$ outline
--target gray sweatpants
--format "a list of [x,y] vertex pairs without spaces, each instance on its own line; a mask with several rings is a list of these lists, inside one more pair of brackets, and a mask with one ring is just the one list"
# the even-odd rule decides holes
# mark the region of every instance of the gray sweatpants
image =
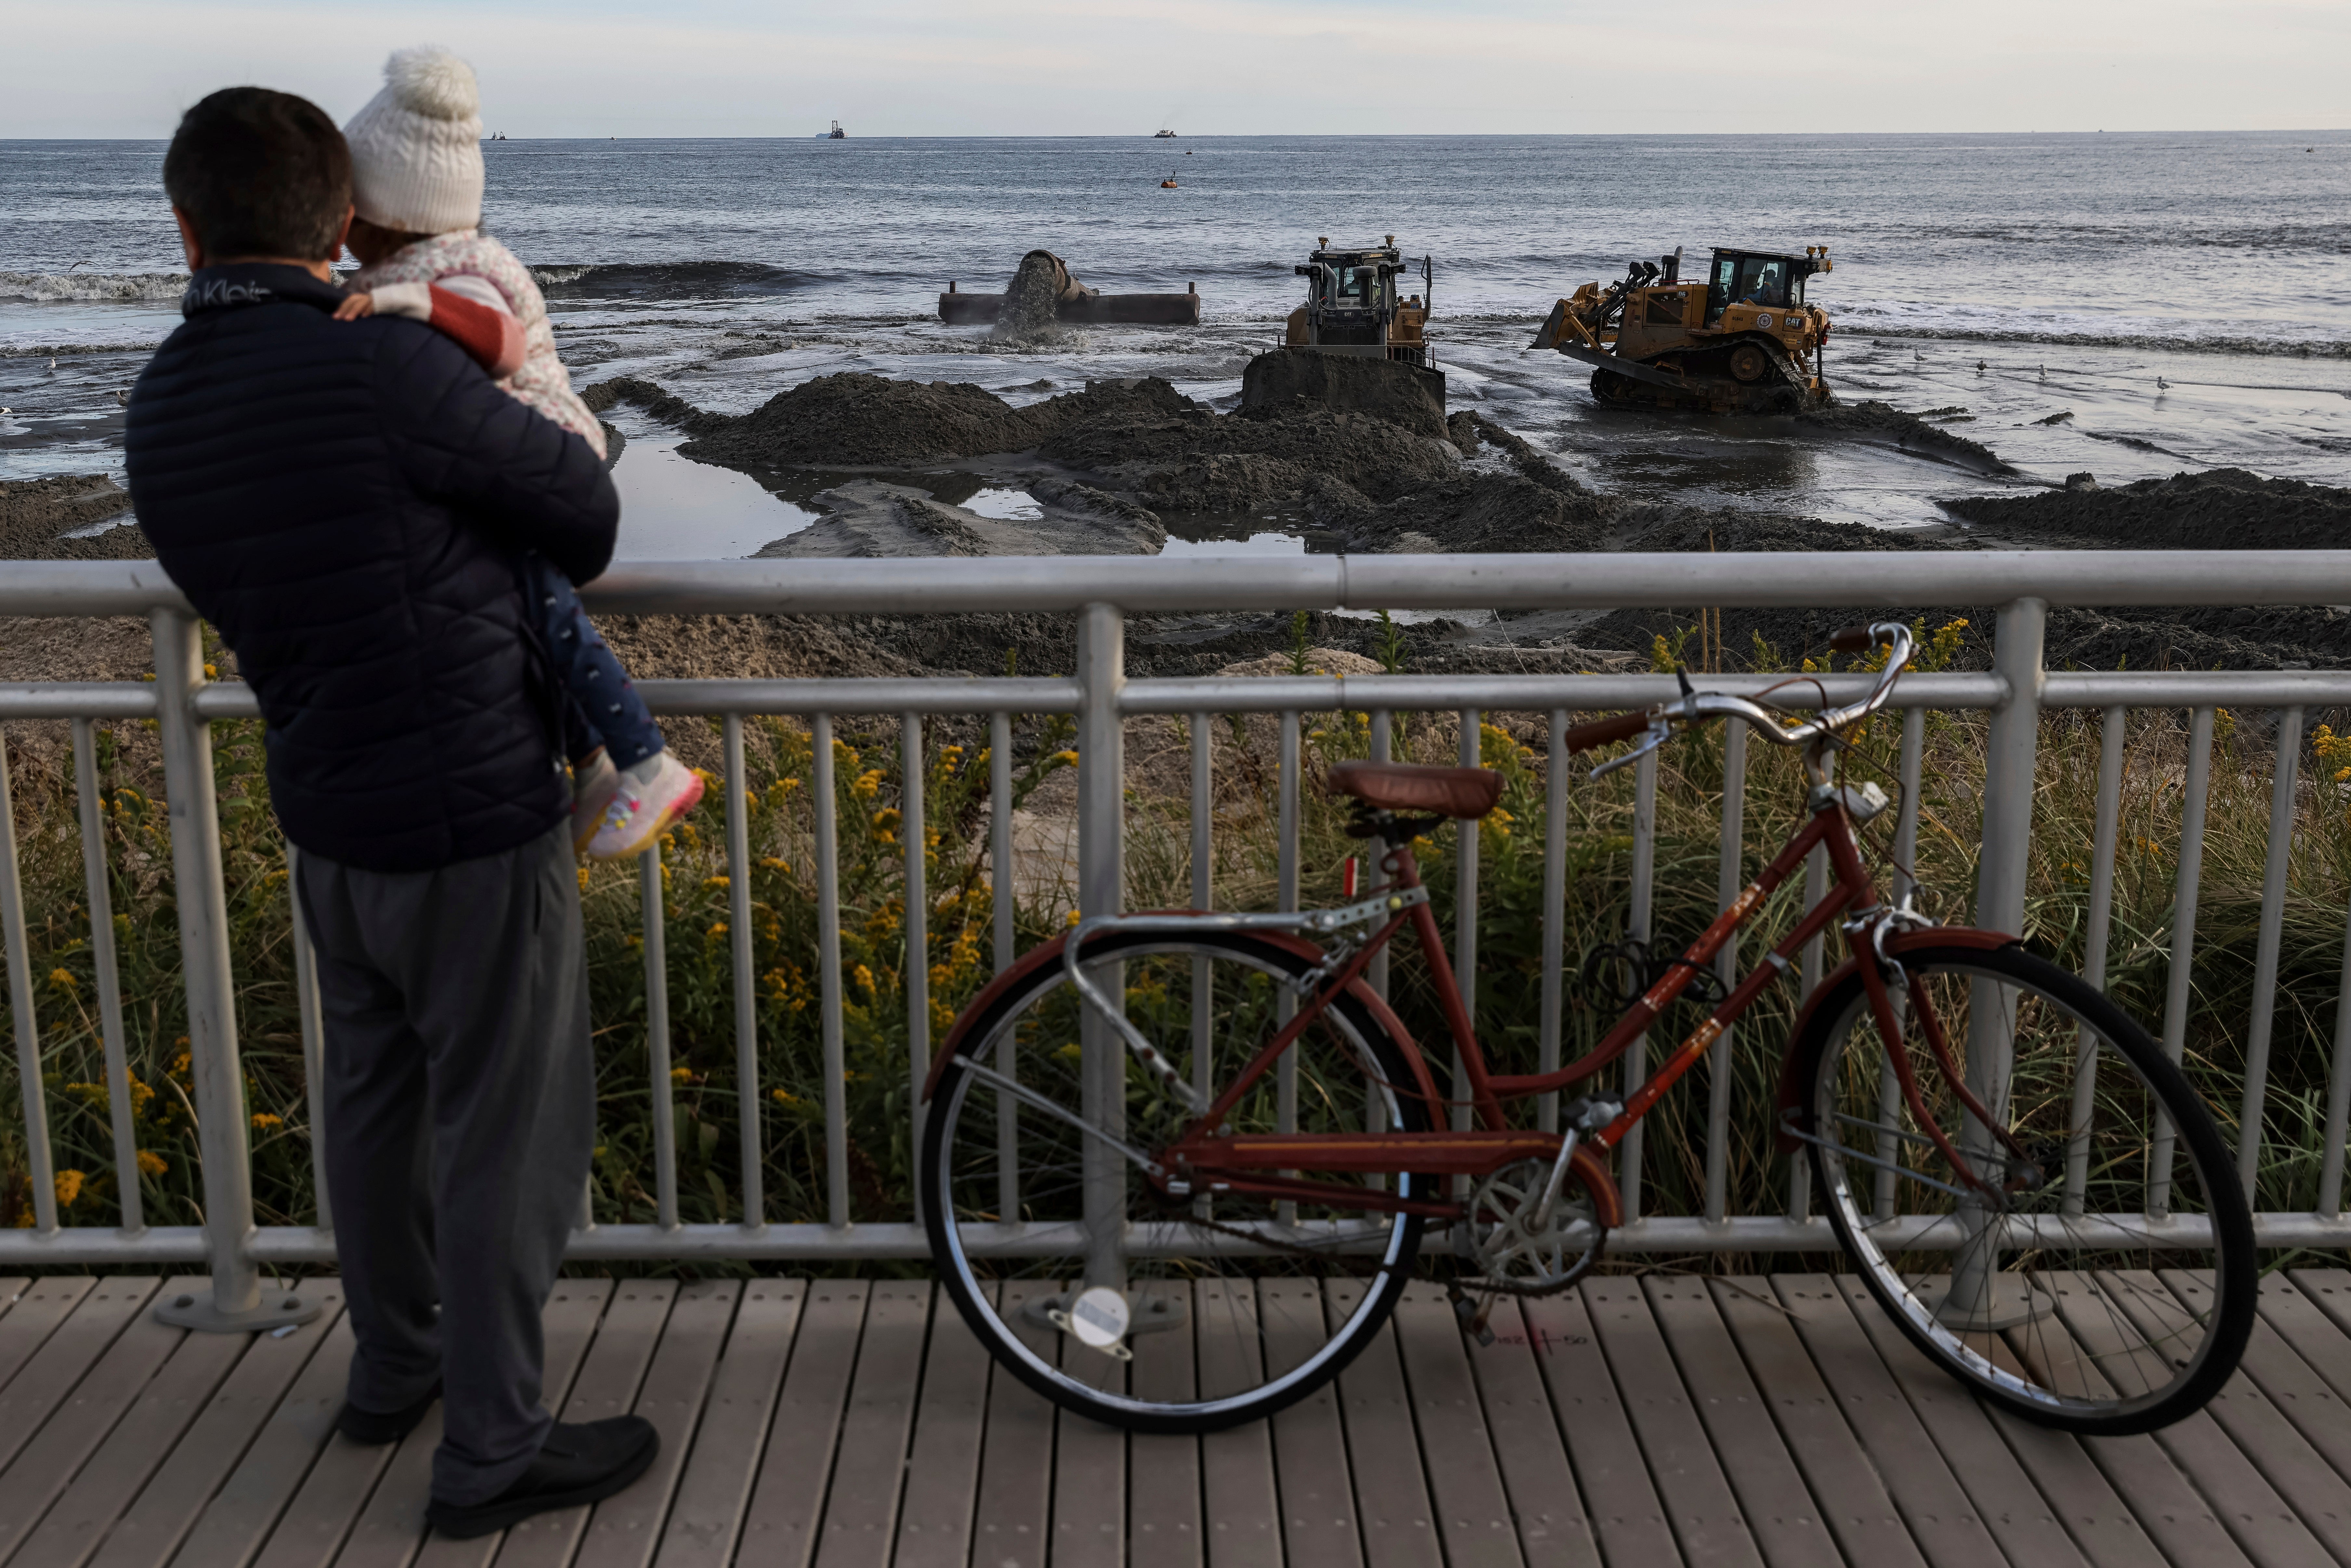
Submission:
[[445,1427],[434,1463],[433,1495],[454,1505],[483,1501],[506,1489],[535,1458],[552,1420],[541,1405],[542,1312],[582,1196],[592,1148],[594,1104],[582,925],[568,822],[526,846],[425,873],[361,871],[306,853],[297,858],[299,892],[318,955],[324,1026],[326,1143],[336,1242],[356,1339],[347,1398],[363,1411],[390,1412],[415,1403],[442,1380]]

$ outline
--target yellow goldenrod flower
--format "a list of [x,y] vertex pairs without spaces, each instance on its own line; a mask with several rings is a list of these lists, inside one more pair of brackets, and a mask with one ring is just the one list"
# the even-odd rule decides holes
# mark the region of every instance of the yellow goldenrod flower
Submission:
[[283,1119],[276,1114],[266,1113],[256,1113],[250,1117],[252,1128],[256,1131],[268,1131],[283,1126]]
[[1075,1041],[1071,1041],[1060,1047],[1053,1052],[1054,1056],[1061,1060],[1075,1062],[1081,1059],[1082,1052],[1081,1043]]
[[871,969],[863,964],[858,964],[852,970],[852,978],[857,986],[870,994],[876,989],[876,981]]
[[718,922],[714,924],[705,934],[706,937],[713,940],[725,936],[730,928],[726,922]]
[[771,1099],[778,1104],[789,1105],[798,1103],[797,1097],[778,1087],[771,1092]]
[[1077,910],[1071,909],[1066,913],[1066,925],[1074,928],[1080,922],[1081,916]]
[[673,1069],[669,1074],[673,1083],[681,1086],[690,1084],[693,1081],[693,1072],[690,1067],[681,1065]]
[[789,873],[790,868],[788,862],[780,857],[768,855],[759,862],[760,866],[780,873]]
[[590,876],[590,867],[583,865],[577,870],[578,889],[583,894],[589,890]]
[[48,977],[49,982],[59,988],[70,991],[78,988],[78,979],[68,970],[61,967],[51,970]]
[[81,1194],[87,1178],[83,1171],[68,1168],[55,1172],[55,1197],[59,1207],[69,1207],[75,1204]]
[[725,874],[716,874],[705,879],[702,885],[706,889],[725,890],[731,885],[729,877]]
[[1068,765],[1075,765],[1079,760],[1078,753],[1073,749],[1064,749],[1052,755],[1050,760]]
[[141,1150],[137,1153],[136,1161],[138,1170],[148,1176],[160,1176],[167,1173],[169,1168],[168,1162],[152,1151]]

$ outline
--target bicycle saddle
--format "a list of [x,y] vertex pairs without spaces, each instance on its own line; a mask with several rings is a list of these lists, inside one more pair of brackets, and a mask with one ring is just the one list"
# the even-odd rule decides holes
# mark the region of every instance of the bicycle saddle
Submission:
[[1324,784],[1329,792],[1352,796],[1374,808],[1467,819],[1482,818],[1498,805],[1504,783],[1500,773],[1481,768],[1457,768],[1354,761],[1333,765],[1324,773]]

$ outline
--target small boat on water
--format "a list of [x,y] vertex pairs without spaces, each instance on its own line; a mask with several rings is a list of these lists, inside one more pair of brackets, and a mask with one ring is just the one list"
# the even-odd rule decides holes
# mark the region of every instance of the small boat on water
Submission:
[[830,129],[828,132],[820,134],[818,139],[833,140],[846,140],[846,134],[839,121],[835,120],[830,122]]
[[1155,139],[1175,139],[1177,134],[1171,130],[1163,129],[1155,133]]
[[1172,175],[1161,182],[1161,189],[1178,189],[1178,183]]

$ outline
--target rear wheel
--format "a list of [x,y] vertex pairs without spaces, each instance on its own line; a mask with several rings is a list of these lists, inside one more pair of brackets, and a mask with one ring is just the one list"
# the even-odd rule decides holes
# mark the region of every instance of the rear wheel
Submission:
[[[1055,961],[987,1004],[945,1069],[925,1117],[921,1182],[925,1225],[949,1292],[983,1345],[1015,1375],[1066,1408],[1135,1431],[1207,1432],[1265,1416],[1300,1399],[1339,1372],[1384,1325],[1412,1270],[1423,1221],[1337,1204],[1283,1203],[1228,1193],[1168,1197],[1112,1140],[1151,1156],[1187,1125],[1191,1114],[1112,1038],[1109,1082],[1088,1090],[1079,997]],[[1291,981],[1316,961],[1289,946],[1238,932],[1112,933],[1088,944],[1089,973],[1105,992],[1123,988],[1127,1016],[1186,1082],[1218,1092],[1258,1054],[1296,1005]],[[1226,1120],[1231,1133],[1426,1131],[1432,1124],[1405,1052],[1368,1007],[1343,996],[1241,1099]],[[1426,1198],[1437,1189],[1426,1177],[1328,1177]],[[1112,1245],[1091,1246],[1087,1205],[1090,1155],[1096,1211],[1111,1216]]]
[[1903,1089],[1858,974],[1823,998],[1796,1050],[1799,1073],[1811,1091],[1792,1124],[1810,1143],[1831,1221],[1869,1290],[1911,1342],[1990,1401],[2045,1425],[2102,1436],[2150,1431],[2199,1408],[2232,1373],[2252,1332],[2257,1278],[2251,1214],[2218,1127],[2181,1072],[2131,1019],[2085,982],[2013,946],[1989,951],[1957,947],[1913,950],[1901,957],[1909,985],[1894,988],[1917,1103]]

